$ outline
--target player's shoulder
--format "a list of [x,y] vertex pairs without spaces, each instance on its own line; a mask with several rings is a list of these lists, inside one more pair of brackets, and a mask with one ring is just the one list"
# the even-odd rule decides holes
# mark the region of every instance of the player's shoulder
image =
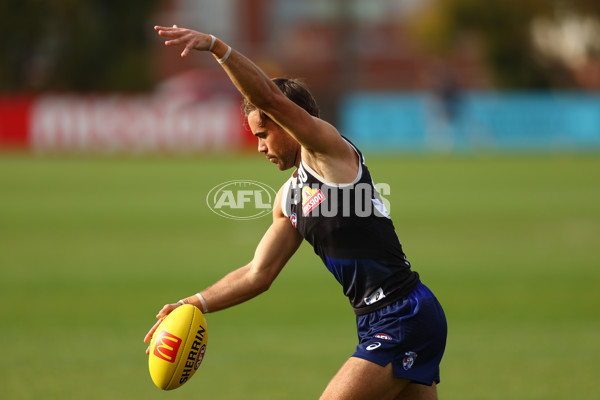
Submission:
[[276,195],[273,207],[273,217],[288,218],[288,214],[286,210],[288,209],[289,193],[291,189],[291,186],[295,179],[296,178],[292,175],[285,181],[279,189]]

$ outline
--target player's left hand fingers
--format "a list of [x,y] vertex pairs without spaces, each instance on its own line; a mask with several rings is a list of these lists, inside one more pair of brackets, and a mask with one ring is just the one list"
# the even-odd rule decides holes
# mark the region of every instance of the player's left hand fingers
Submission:
[[166,304],[159,312],[156,316],[156,318],[161,319],[165,317],[178,307],[182,305],[183,304],[179,302],[177,303]]
[[181,303],[174,303],[170,304],[166,304],[159,312],[155,317],[159,319],[150,330],[147,334],[144,339],[144,342],[148,342],[152,337],[153,334],[156,330],[164,318],[168,315],[175,309],[181,305]]
[[164,318],[164,317],[158,320],[148,332],[144,338],[144,343],[148,343],[151,340],[154,333],[162,322]]

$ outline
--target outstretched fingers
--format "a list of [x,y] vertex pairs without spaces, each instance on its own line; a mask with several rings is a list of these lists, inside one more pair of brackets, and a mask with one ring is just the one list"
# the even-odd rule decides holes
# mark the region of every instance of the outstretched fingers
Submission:
[[165,317],[163,317],[159,319],[148,332],[144,338],[144,343],[148,343],[151,340],[154,333],[158,328],[159,325],[161,324]]
[[188,42],[181,54],[181,57],[185,57],[186,56],[194,49],[195,49],[197,44],[193,42]]
[[[154,334],[160,325],[166,317],[168,315],[175,309],[182,304],[176,303],[171,304],[166,304],[159,312],[156,317],[158,320],[152,327],[148,332],[144,338],[144,343],[150,342]],[[146,350],[146,354],[149,354],[150,346]]]
[[175,37],[180,36],[184,30],[176,26],[178,25],[173,25],[173,27],[171,27],[155,26],[154,28],[160,36],[171,37]]
[[[153,326],[146,335],[144,339],[144,343],[149,343],[152,338],[155,332],[164,319],[164,317],[157,321]],[[149,344],[146,350],[146,354],[149,354],[150,350],[150,344]]]
[[194,49],[201,50],[208,50],[209,48],[208,44],[210,43],[209,35],[204,34],[189,29],[181,28],[174,24],[173,27],[169,27],[155,26],[154,28],[160,36],[172,39],[165,41],[165,46],[173,46],[180,45],[185,46],[180,56],[185,57]]

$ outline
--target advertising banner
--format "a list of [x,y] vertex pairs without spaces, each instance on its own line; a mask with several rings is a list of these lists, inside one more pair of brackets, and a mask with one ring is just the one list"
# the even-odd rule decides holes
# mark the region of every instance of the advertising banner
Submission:
[[0,98],[0,148],[26,147],[36,152],[70,152],[135,153],[162,152],[187,153],[193,152],[234,150],[244,146],[251,139],[245,131],[238,96],[218,96],[198,101],[179,100],[160,96],[111,94],[99,95],[62,94],[52,94],[29,98]]

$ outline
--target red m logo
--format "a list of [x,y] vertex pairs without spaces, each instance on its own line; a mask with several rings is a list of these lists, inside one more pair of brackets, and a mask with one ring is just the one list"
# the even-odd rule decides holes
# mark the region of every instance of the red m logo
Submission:
[[157,338],[153,354],[158,357],[168,362],[173,363],[175,360],[182,340],[164,330],[159,333]]

